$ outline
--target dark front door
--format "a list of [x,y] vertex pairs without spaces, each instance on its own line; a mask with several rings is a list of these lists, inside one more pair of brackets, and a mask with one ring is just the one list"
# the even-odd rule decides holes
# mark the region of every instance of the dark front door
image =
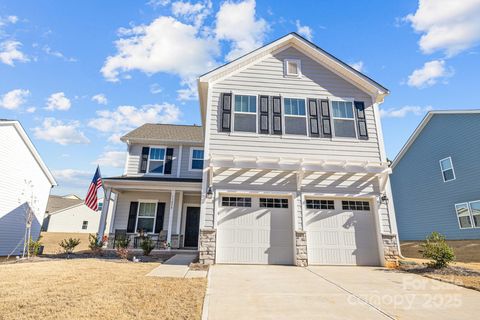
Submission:
[[200,214],[200,207],[187,207],[186,215],[185,234],[184,247],[197,247],[198,245],[199,228]]

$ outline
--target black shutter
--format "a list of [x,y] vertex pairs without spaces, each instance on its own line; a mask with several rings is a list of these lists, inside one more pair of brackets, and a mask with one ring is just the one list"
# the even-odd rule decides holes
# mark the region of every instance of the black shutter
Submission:
[[282,122],[281,101],[281,97],[274,97],[276,96],[272,97],[273,109],[272,115],[273,133],[276,134],[282,134]]
[[354,103],[356,112],[356,117],[358,129],[359,139],[366,140],[368,139],[367,125],[366,124],[365,109],[364,102],[359,101],[355,101]]
[[222,96],[222,107],[221,112],[222,110],[221,121],[221,131],[226,132],[230,132],[231,130],[231,102],[232,94],[230,93],[223,93]]
[[260,133],[265,134],[269,134],[269,97],[267,96],[260,96],[259,99],[259,105],[260,103],[259,110],[259,115],[260,113],[259,119],[259,123]]
[[329,102],[328,100],[321,100],[321,108],[322,129],[322,133],[323,137],[330,137],[332,136],[331,125],[330,117]]
[[148,160],[149,152],[150,148],[148,147],[143,147],[142,149],[142,153],[141,157],[139,173],[146,173]]
[[135,227],[137,215],[138,207],[139,203],[137,202],[131,202],[130,205],[130,209],[128,218],[127,231],[129,233],[134,233],[135,231]]
[[310,136],[317,137],[319,136],[319,128],[318,115],[317,100],[315,99],[308,99],[309,122],[310,126]]
[[161,233],[159,232],[163,230],[164,217],[165,207],[165,203],[163,203],[159,202],[157,205],[156,222],[155,229],[155,233]]
[[174,149],[172,148],[167,148],[166,151],[165,165],[164,170],[164,174],[171,174],[172,172],[173,155]]

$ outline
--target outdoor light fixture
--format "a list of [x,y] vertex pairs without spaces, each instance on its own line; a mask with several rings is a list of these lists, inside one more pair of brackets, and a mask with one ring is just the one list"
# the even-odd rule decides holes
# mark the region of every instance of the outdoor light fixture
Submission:
[[389,200],[386,194],[383,194],[381,197],[381,202],[386,204],[388,205]]
[[212,199],[213,195],[213,192],[211,187],[209,187],[206,193],[206,195],[208,199]]

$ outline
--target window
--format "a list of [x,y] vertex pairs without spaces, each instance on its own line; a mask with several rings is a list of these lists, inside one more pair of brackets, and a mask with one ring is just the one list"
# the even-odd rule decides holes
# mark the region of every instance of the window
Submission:
[[235,95],[235,112],[256,113],[256,96],[239,95]]
[[365,201],[342,201],[342,209],[345,210],[354,210],[369,211],[370,209],[369,202]]
[[190,170],[201,170],[203,169],[204,157],[204,150],[202,149],[191,149],[190,162],[191,160],[190,166]]
[[239,197],[222,197],[222,206],[237,207],[251,207],[251,198]]
[[450,157],[440,160],[440,165],[444,182],[446,182],[451,181],[456,179],[452,162],[451,157]]
[[307,121],[306,114],[305,99],[288,98],[284,98],[284,104],[285,126],[285,134],[307,135]]
[[304,116],[306,115],[305,108],[305,100],[303,99],[285,98],[284,101],[285,115],[298,116]]
[[156,213],[156,209],[157,203],[150,203],[141,202],[139,205],[137,217],[137,222],[136,231],[143,230],[143,232],[153,232],[155,223]]
[[88,221],[83,221],[82,224],[82,230],[86,230],[88,227]]
[[288,199],[282,198],[260,198],[260,207],[269,208],[288,208]]
[[333,200],[317,200],[309,199],[307,200],[306,201],[306,205],[307,209],[318,209],[333,210],[335,209]]
[[475,228],[480,228],[480,201],[471,201],[473,202],[457,204],[455,206],[458,221],[460,229]]
[[335,137],[356,138],[356,132],[355,119],[353,105],[352,101],[331,101],[332,108],[333,120],[334,133]]
[[149,155],[148,172],[151,173],[163,174],[164,172],[165,157],[166,151],[165,153],[165,148],[157,148],[151,147],[150,150]]
[[103,202],[99,202],[98,204],[98,208],[97,211],[102,211],[103,206]]
[[284,62],[284,71],[286,76],[293,76],[297,77],[301,76],[301,61],[296,59],[285,59]]

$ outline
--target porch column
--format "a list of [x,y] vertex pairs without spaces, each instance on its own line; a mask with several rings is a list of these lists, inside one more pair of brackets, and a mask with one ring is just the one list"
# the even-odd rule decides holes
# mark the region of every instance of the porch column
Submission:
[[105,192],[105,196],[103,201],[103,205],[102,209],[99,223],[99,227],[97,235],[97,239],[100,240],[103,238],[106,224],[106,221],[108,214],[112,188],[107,188]]
[[113,196],[113,201],[114,201],[113,205],[113,209],[111,210],[111,214],[112,215],[108,216],[107,220],[109,223],[109,229],[108,234],[110,234],[114,233],[114,228],[116,213],[117,205],[118,201],[119,193],[112,192],[111,199]]
[[170,203],[168,220],[167,239],[167,243],[171,243],[172,228],[173,222],[173,217],[175,202],[175,194],[176,192],[174,188],[172,191],[171,189],[171,194]]
[[[175,234],[180,235],[181,224],[181,220],[183,207],[183,191],[179,191],[179,202],[177,214],[176,230]],[[179,239],[180,241],[180,238]]]

